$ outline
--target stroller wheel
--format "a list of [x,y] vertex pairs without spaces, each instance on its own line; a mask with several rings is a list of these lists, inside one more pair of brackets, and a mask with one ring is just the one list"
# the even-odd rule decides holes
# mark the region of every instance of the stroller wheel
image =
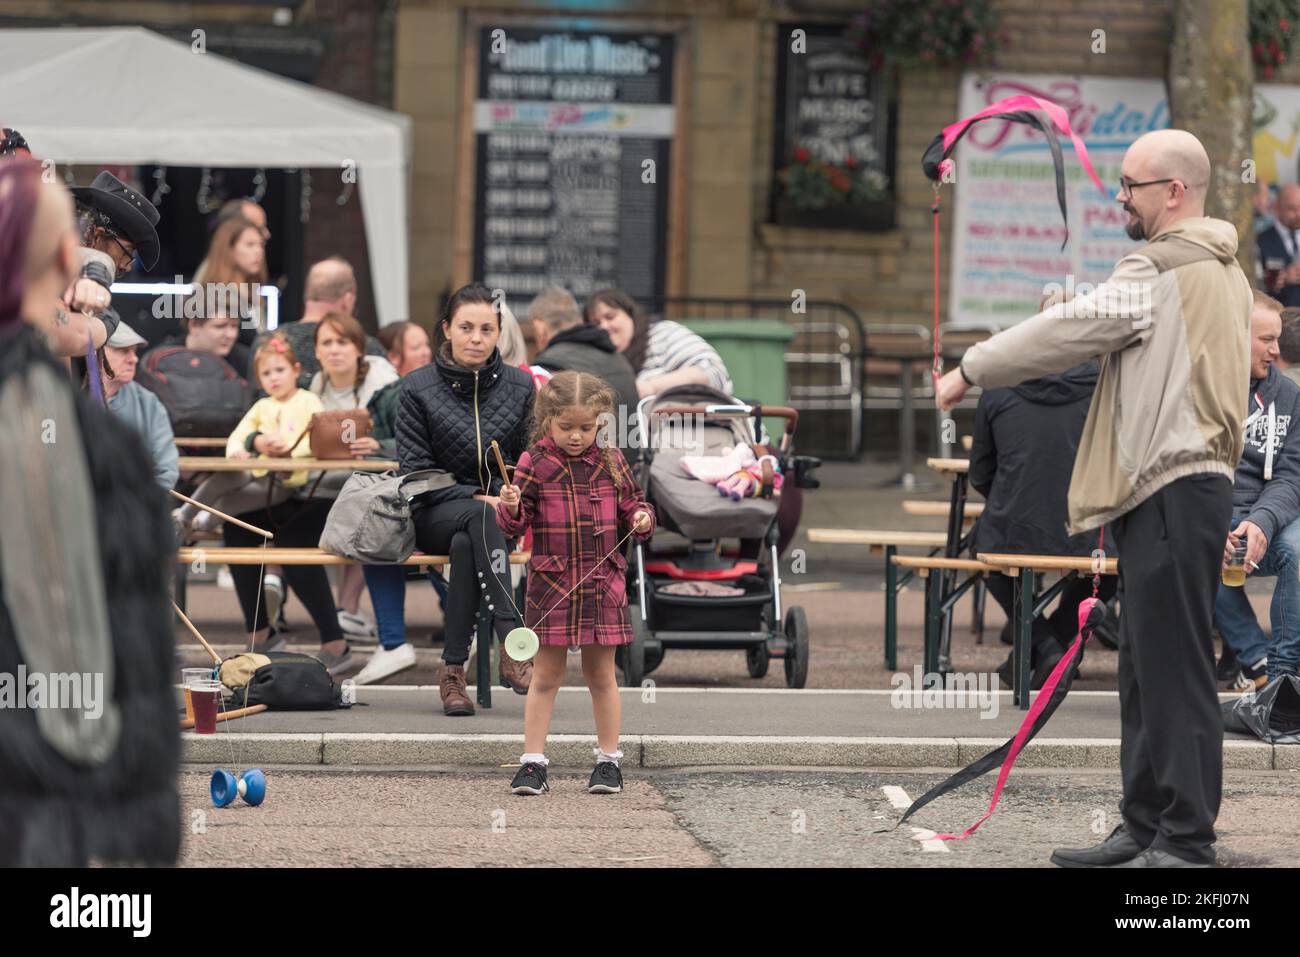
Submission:
[[662,644],[658,642],[647,642],[645,653],[645,668],[644,673],[648,675],[654,672],[660,665],[664,657],[664,650]]
[[760,679],[766,676],[768,672],[770,658],[765,641],[747,648],[745,653],[748,673],[751,678]]
[[632,627],[633,639],[631,643],[622,646],[616,650],[616,663],[623,669],[624,687],[640,687],[646,673],[646,645],[647,629],[641,619],[639,606],[629,605],[628,611]]
[[786,683],[789,688],[803,688],[806,682],[809,654],[809,637],[806,617],[803,608],[796,606],[789,609],[786,616],[784,630],[788,645],[784,660]]

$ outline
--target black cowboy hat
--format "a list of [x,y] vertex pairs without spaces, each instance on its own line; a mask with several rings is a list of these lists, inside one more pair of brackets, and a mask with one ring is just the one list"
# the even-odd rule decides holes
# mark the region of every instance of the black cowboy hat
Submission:
[[78,202],[105,213],[134,245],[146,269],[151,269],[159,259],[160,245],[155,227],[159,220],[159,215],[155,207],[142,195],[129,187],[108,171],[101,171],[89,187],[74,187],[70,190]]

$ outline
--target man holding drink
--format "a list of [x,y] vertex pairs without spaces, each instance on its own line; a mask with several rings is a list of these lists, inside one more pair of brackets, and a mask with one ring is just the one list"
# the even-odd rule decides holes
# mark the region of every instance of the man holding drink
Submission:
[[[1255,291],[1251,317],[1251,367],[1244,452],[1234,476],[1231,530],[1224,547],[1224,568],[1215,603],[1215,625],[1243,668],[1234,688],[1244,691],[1254,691],[1279,674],[1296,673],[1300,660],[1300,521],[1300,438],[1294,438],[1291,426],[1300,420],[1300,388],[1274,366],[1282,326],[1280,302]],[[1277,576],[1270,611],[1272,642],[1262,632],[1242,586],[1249,574]]]

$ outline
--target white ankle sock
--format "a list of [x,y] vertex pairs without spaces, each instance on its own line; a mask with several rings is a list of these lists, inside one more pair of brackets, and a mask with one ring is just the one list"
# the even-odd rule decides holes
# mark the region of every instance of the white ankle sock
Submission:
[[619,749],[612,753],[607,753],[598,747],[593,749],[596,756],[597,763],[606,762],[613,762],[617,768],[619,765],[620,760],[623,756],[623,752]]
[[548,759],[542,754],[537,754],[527,753],[522,755],[520,761],[521,765],[525,765],[531,763],[545,767],[549,765]]

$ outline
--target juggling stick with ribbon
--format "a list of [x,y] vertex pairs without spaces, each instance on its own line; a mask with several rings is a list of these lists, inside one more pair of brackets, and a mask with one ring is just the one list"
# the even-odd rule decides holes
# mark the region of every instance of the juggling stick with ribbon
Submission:
[[1049,720],[1068,693],[1083,658],[1085,645],[1095,629],[1104,619],[1107,607],[1096,597],[1083,599],[1078,608],[1079,631],[1070,648],[1051,673],[1015,735],[1001,746],[950,777],[914,801],[894,827],[883,830],[892,830],[905,822],[917,811],[935,799],[986,773],[997,765],[1001,767],[988,810],[983,817],[959,834],[940,833],[935,836],[941,840],[964,840],[992,815],[999,801],[1004,785],[1019,754]]
[[1022,123],[1038,129],[1045,137],[1053,156],[1057,197],[1066,231],[1062,244],[1062,251],[1068,240],[1068,217],[1065,193],[1064,161],[1056,130],[1067,135],[1083,167],[1103,195],[1110,196],[1090,162],[1084,142],[1071,130],[1065,110],[1050,100],[1030,95],[1018,95],[1001,100],[944,128],[934,139],[924,153],[922,160],[923,172],[933,183],[934,199],[931,207],[933,224],[933,282],[934,326],[933,337],[934,357],[932,374],[936,387],[943,370],[939,352],[939,312],[940,186],[953,166],[952,154],[960,140],[975,123],[990,119]]

